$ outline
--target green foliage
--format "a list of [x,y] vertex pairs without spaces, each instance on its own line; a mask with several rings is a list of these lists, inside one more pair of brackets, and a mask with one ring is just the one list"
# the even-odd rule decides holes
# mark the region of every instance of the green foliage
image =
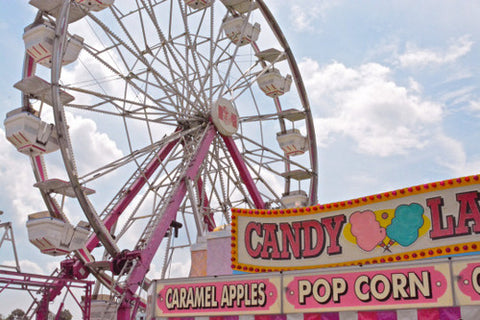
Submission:
[[60,320],[70,320],[72,319],[72,315],[68,309],[65,309],[60,312]]
[[14,309],[6,319],[7,320],[21,320],[26,319],[24,310],[19,309]]

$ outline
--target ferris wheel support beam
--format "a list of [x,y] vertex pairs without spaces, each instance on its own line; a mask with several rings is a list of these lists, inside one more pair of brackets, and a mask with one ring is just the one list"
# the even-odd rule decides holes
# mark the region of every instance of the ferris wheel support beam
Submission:
[[152,237],[141,252],[140,259],[131,272],[128,278],[125,289],[127,290],[124,300],[118,309],[117,320],[130,320],[131,306],[130,302],[134,300],[134,294],[142,282],[150,268],[150,264],[154,257],[157,250],[176,215],[187,192],[187,184],[186,179],[190,179],[194,180],[197,175],[204,160],[208,153],[211,144],[217,134],[215,127],[209,123],[209,127],[206,131],[204,136],[200,142],[197,151],[188,164],[187,169],[171,196],[168,204],[156,226]]
[[[178,142],[178,138],[164,146],[147,166],[140,176],[133,183],[129,189],[125,191],[125,195],[115,206],[105,219],[104,222],[105,227],[110,231],[112,227],[116,222],[127,206],[131,203],[153,174],[170,153]],[[95,233],[93,234],[87,243],[87,249],[91,252],[99,244],[99,240]]]
[[248,169],[245,164],[240,152],[237,147],[232,137],[228,136],[222,136],[222,137],[238,171],[243,182],[246,186],[249,193],[253,200],[254,204],[257,209],[265,209],[265,204],[250,174]]

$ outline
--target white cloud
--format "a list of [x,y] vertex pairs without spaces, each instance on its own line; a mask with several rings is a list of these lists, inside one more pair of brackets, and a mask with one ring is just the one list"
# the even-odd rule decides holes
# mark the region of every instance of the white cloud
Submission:
[[478,101],[470,101],[469,108],[472,112],[479,113],[480,116],[480,100],[476,100]]
[[468,157],[463,147],[462,143],[450,137],[443,135],[438,135],[435,139],[434,144],[438,146],[438,149],[446,150],[440,155],[442,156],[437,156],[437,162],[451,171],[454,176],[464,176],[469,175],[478,174],[478,169],[480,166],[480,159],[472,159]]
[[69,130],[72,142],[72,147],[75,152],[77,164],[82,173],[88,172],[121,157],[122,157],[122,152],[117,146],[116,142],[105,133],[99,131],[97,125],[93,120],[67,113],[67,119],[69,126]]
[[[9,204],[5,203],[3,210],[11,210],[14,212],[9,212],[10,216],[14,217],[14,221],[19,224],[24,224],[28,215],[34,212],[43,210],[41,204],[43,203],[39,192],[33,187],[34,179],[28,157],[16,151],[15,147],[9,143],[6,139],[2,138],[0,141],[0,174],[4,183],[3,192],[4,197],[9,200]],[[5,137],[5,132],[0,128],[0,137]]]
[[413,44],[407,44],[406,52],[398,57],[401,67],[424,67],[428,65],[433,65],[449,63],[454,61],[470,52],[473,42],[470,38],[470,36],[462,36],[454,42],[445,50],[424,49],[420,48]]
[[427,144],[431,132],[442,119],[443,113],[442,105],[422,99],[418,94],[420,87],[415,81],[410,80],[411,87],[407,88],[396,84],[391,78],[390,69],[376,63],[364,64],[355,69],[349,68],[338,62],[333,63],[321,68],[316,61],[306,59],[299,64],[313,105],[314,113],[321,116],[315,120],[315,124],[319,147],[325,146],[334,141],[336,135],[342,135],[350,138],[355,142],[357,150],[362,153],[383,156],[407,153],[411,149],[420,149]]
[[[30,260],[20,260],[19,263],[22,272],[27,273],[40,274],[44,274],[44,270],[36,263]],[[2,264],[11,266],[15,266],[15,261],[13,260],[8,260],[10,261],[6,261],[2,262]]]
[[300,1],[292,2],[288,1],[289,6],[290,18],[294,29],[298,31],[315,31],[318,27],[317,23],[319,19],[325,18],[327,11],[334,7],[338,5],[340,1],[331,1],[333,0],[325,1],[324,0],[318,1],[318,0],[313,2],[311,1]]

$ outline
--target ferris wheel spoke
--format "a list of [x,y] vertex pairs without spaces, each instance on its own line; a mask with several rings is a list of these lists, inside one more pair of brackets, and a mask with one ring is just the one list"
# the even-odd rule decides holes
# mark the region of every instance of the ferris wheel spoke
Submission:
[[[152,110],[147,113],[160,114],[164,116],[169,116],[173,118],[176,116],[176,112],[166,109],[165,107],[161,108],[157,105],[149,105],[144,102],[136,101],[113,96],[106,95],[95,91],[69,86],[64,86],[65,89],[76,92],[90,95],[88,96],[99,98],[99,102],[92,104],[85,105],[73,104],[71,103],[64,106],[72,107],[89,111],[94,111],[102,113],[107,113],[111,115],[114,115],[130,117],[140,117],[137,115],[143,115],[146,110]],[[102,107],[107,107],[110,103],[112,107],[116,112],[105,110],[98,110]],[[125,109],[121,104],[139,107],[137,109],[129,110]]]
[[[165,108],[163,105],[166,101],[172,106],[177,106],[173,98],[173,97],[177,95],[177,91],[172,91],[168,82],[165,78],[163,81],[167,86],[161,85],[162,81],[155,83],[144,80],[137,76],[141,75],[131,72],[125,75],[115,67],[110,64],[104,59],[103,59],[88,46],[84,46],[85,50],[101,63],[115,75],[116,79],[121,79],[132,86],[133,89],[140,94],[144,95],[145,98],[152,102],[157,102],[154,108],[158,109],[167,114],[174,114],[172,110]],[[156,87],[164,91],[166,99],[163,104],[160,103],[159,99],[153,97],[141,86],[135,83],[134,80],[144,84]],[[101,98],[108,95],[104,94],[90,90],[82,89],[78,87],[70,86],[66,85],[65,88],[92,95]],[[158,80],[155,72],[147,67],[147,74],[151,74]],[[96,79],[94,83],[105,91],[100,83]],[[122,99],[117,97],[108,96],[108,99]],[[86,70],[91,74],[93,72]]]
[[[127,181],[122,188],[103,211],[102,216],[104,216],[104,225],[109,230],[118,220],[120,216],[135,198],[140,191],[148,181],[149,178],[160,168],[162,163],[171,153],[174,147],[178,144],[179,138],[173,138],[157,153],[153,153],[153,159],[147,158],[144,162]],[[96,235],[92,235],[87,244],[87,247],[90,251],[94,249],[98,243],[98,239]],[[121,234],[125,233],[129,226],[123,229],[120,233]],[[128,221],[132,221],[131,217]]]
[[[174,75],[173,70],[179,70],[182,79],[189,79],[182,65],[176,56],[171,43],[167,41],[167,39],[161,29],[158,22],[155,12],[147,7],[144,0],[140,0],[144,5],[147,12],[156,30],[158,38],[163,45],[162,47],[168,68],[170,71],[172,79],[176,79]],[[194,96],[198,96],[198,93],[194,85],[189,81],[185,81],[184,84],[189,93],[193,94]],[[173,23],[172,19],[172,15],[170,15],[170,19],[169,24]],[[171,59],[173,59],[174,65],[172,65]],[[193,102],[192,106],[196,105]],[[152,3],[149,1],[150,5]],[[171,34],[168,35],[171,37]]]
[[136,150],[125,156],[115,160],[98,168],[79,177],[79,180],[84,184],[100,178],[105,175],[121,167],[129,164],[138,160],[146,155],[151,154],[167,145],[169,145],[173,142],[176,142],[184,136],[190,134],[199,129],[195,127],[188,129],[174,132],[174,133],[168,136],[163,137],[160,141],[155,142],[143,148]]
[[[188,67],[192,68],[192,75],[198,79],[193,80],[197,83],[202,83],[200,77],[205,73],[200,70],[199,66],[198,55],[196,48],[195,50],[196,45],[196,41],[192,41],[192,34],[190,33],[190,29],[188,25],[187,15],[185,11],[186,7],[182,6],[179,0],[179,6],[186,35],[184,36],[185,42],[185,48],[186,52],[185,54],[184,61]],[[202,85],[197,87],[203,101],[208,101],[207,96],[203,89]],[[188,61],[188,53],[190,53],[191,58],[193,61],[193,67]],[[194,40],[196,40],[199,31],[197,29]],[[196,98],[199,99],[200,97]]]
[[141,62],[149,70],[156,80],[158,84],[163,84],[165,88],[164,91],[169,91],[187,100],[178,88],[173,86],[172,82],[165,78],[161,73],[156,70],[152,66],[148,61],[143,55],[142,52],[137,52],[128,45],[118,36],[114,33],[99,19],[92,14],[88,13],[89,17],[110,37],[115,40],[119,44],[114,46],[114,47],[121,57],[123,54],[119,51],[119,47],[123,48],[133,56],[136,60]]

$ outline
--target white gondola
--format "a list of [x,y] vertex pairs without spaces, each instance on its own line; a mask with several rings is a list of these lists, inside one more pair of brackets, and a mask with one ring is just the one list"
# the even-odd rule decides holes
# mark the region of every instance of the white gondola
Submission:
[[110,296],[105,294],[96,294],[92,296],[90,311],[90,320],[116,319],[117,304],[111,300]]
[[277,133],[277,140],[279,144],[281,149],[285,152],[286,155],[290,156],[294,156],[304,154],[307,149],[308,144],[307,143],[308,141],[306,137],[302,135],[298,129],[290,129],[285,132],[281,132]]
[[[26,50],[36,63],[43,65],[50,68],[52,64],[52,58],[53,46],[55,35],[55,31],[53,26],[47,23],[43,23],[41,24],[33,25],[26,28],[23,37]],[[62,65],[66,65],[75,61],[78,57],[83,45],[83,38],[76,35],[74,35],[68,39],[62,60]]]
[[111,6],[114,2],[114,0],[75,0],[75,2],[81,5],[87,9],[88,10],[96,11],[100,11],[105,9]]
[[249,10],[253,10],[257,8],[257,6],[255,2],[251,0],[221,0],[222,3],[226,6],[231,8],[236,11],[240,13],[245,13],[249,11]]
[[260,26],[257,22],[253,25],[245,20],[245,18],[241,16],[234,17],[230,16],[225,18],[222,24],[222,26],[227,37],[234,43],[241,46],[257,41],[259,36],[260,30]]
[[[63,2],[63,0],[29,0],[29,4],[46,13],[56,18],[59,16]],[[70,6],[68,23],[74,22],[82,18],[86,15],[86,11],[79,6]]]
[[301,190],[295,190],[297,191],[292,191],[286,194],[284,194],[280,200],[284,207],[289,208],[304,207],[308,205],[308,197],[305,191]]
[[312,172],[299,169],[293,169],[295,170],[290,170],[280,174],[285,178],[293,179],[299,181],[300,181],[312,178],[313,174]]
[[283,77],[278,69],[272,68],[274,69],[269,69],[264,73],[258,77],[257,81],[261,90],[268,96],[274,98],[282,95],[290,90],[291,82],[292,84],[292,79],[290,75]]
[[[29,77],[24,78],[20,81],[13,85],[15,88],[23,92],[25,95],[35,99],[37,99],[49,105],[53,106],[52,85],[48,82],[37,76],[34,75]],[[64,105],[69,103],[73,101],[74,97],[68,93],[60,89],[60,102]]]
[[198,10],[205,8],[212,5],[214,1],[215,0],[185,0],[186,5],[187,5],[193,9]]
[[59,148],[57,133],[53,124],[49,124],[43,121],[37,115],[19,108],[8,113],[4,124],[6,131],[6,138],[16,147],[19,152],[32,156],[52,152],[58,150]]
[[[72,198],[76,197],[74,190],[69,181],[65,181],[60,179],[53,179],[49,179],[38,182],[33,185],[46,193],[55,193]],[[87,195],[95,194],[95,190],[82,186],[81,189]]]
[[31,214],[28,216],[28,220],[26,224],[30,242],[40,249],[42,253],[54,256],[64,255],[84,247],[90,233],[88,228],[86,222],[80,222],[75,228],[69,223],[51,216],[48,211]]

